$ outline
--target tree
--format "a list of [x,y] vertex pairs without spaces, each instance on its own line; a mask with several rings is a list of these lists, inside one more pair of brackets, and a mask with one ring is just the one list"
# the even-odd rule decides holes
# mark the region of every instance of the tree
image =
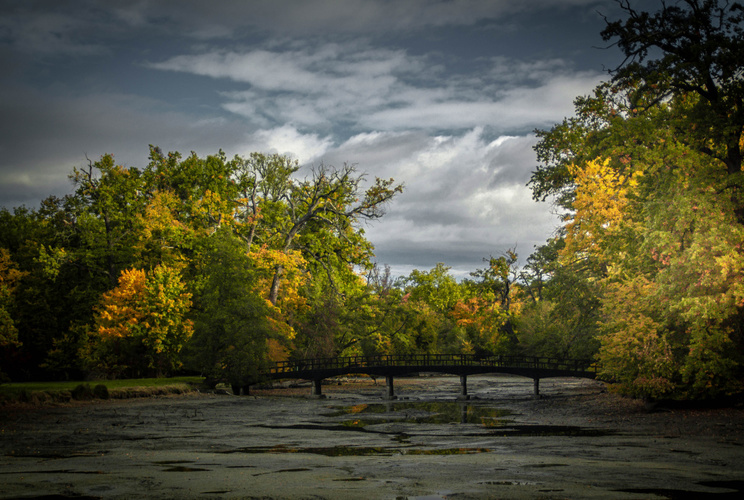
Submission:
[[546,287],[553,275],[553,265],[558,258],[556,240],[553,240],[547,244],[536,247],[534,252],[528,257],[525,265],[519,274],[519,279],[533,303],[543,300],[544,291]]
[[655,105],[671,98],[688,97],[691,93],[698,97],[688,120],[695,126],[685,133],[693,148],[722,162],[730,175],[742,172],[743,149],[741,139],[744,129],[744,82],[741,62],[744,58],[744,8],[740,3],[716,0],[684,0],[671,5],[662,2],[660,11],[653,14],[634,10],[628,0],[617,0],[628,17],[623,21],[608,22],[601,35],[605,41],[615,40],[613,44],[620,48],[626,57],[623,63],[612,72],[614,85],[621,88],[636,87],[635,94],[649,94],[643,100]]
[[489,320],[485,331],[490,333],[487,344],[491,346],[498,346],[497,350],[502,353],[515,350],[516,336],[513,319],[516,315],[512,307],[519,274],[517,265],[518,257],[515,250],[511,249],[499,258],[489,257],[488,262],[488,267],[470,273],[474,279],[465,282],[475,296],[476,300],[471,299],[471,306],[480,303]]
[[[322,266],[330,265],[316,246],[319,241],[317,231],[324,231],[334,242],[351,244],[351,248],[344,248],[347,259],[343,259],[343,266],[364,263],[370,256],[372,250],[354,227],[362,220],[374,220],[384,216],[384,205],[403,189],[401,185],[394,185],[393,179],[385,180],[379,179],[360,196],[360,188],[365,176],[356,176],[354,167],[346,165],[338,171],[322,166],[313,171],[311,179],[294,184],[285,198],[287,205],[287,219],[282,229],[278,248],[285,252],[298,247],[310,258],[314,258]],[[276,265],[268,300],[275,304],[278,299],[279,289],[284,269],[282,265]],[[302,241],[302,232],[311,228],[312,236]]]
[[7,373],[15,380],[28,380],[50,377],[46,367],[42,367],[50,350],[54,349],[54,344],[75,321],[88,321],[92,316],[91,306],[106,288],[108,281],[104,272],[91,273],[89,268],[81,265],[75,250],[80,247],[81,238],[74,225],[75,219],[68,209],[72,197],[59,198],[50,197],[42,201],[38,210],[29,210],[24,207],[14,209],[12,213],[5,210],[0,211],[0,245],[6,246],[17,269],[24,274],[14,288],[14,303],[12,316],[21,346],[13,350],[13,356],[7,360]]
[[[577,115],[539,136],[538,157],[544,164],[532,176],[533,195],[539,200],[554,195],[565,212],[564,243],[551,281],[567,298],[573,290],[590,292],[574,304],[595,303],[590,309],[601,327],[592,327],[601,343],[598,355],[606,377],[616,380],[625,393],[646,397],[711,398],[742,391],[744,347],[741,263],[744,237],[741,164],[742,138],[742,85],[740,59],[743,43],[741,6],[710,1],[685,0],[670,6],[665,3],[657,14],[633,11],[628,2],[619,2],[629,19],[608,24],[603,34],[606,40],[616,39],[628,59],[613,72],[613,80],[598,87],[591,96],[576,99]],[[543,313],[555,318],[555,308]],[[569,304],[563,297],[557,304]]]
[[409,301],[421,301],[427,304],[439,313],[445,313],[450,311],[461,297],[461,290],[457,282],[449,272],[450,268],[443,263],[439,263],[429,271],[413,270],[410,275],[401,279],[401,284],[405,291]]
[[460,301],[456,304],[451,313],[458,326],[464,329],[463,352],[479,355],[513,354],[513,340],[509,335],[514,333],[510,323],[510,314],[497,303],[487,301],[482,297],[474,296]]
[[[519,315],[515,320],[519,352],[527,355],[581,359],[590,359],[596,355],[599,345],[600,302],[596,268],[593,261],[586,259],[561,258],[565,244],[565,238],[558,236],[539,248],[527,260],[528,264],[520,274],[524,292],[528,294],[531,300],[527,300]],[[538,281],[531,276],[540,276],[542,280]],[[534,290],[541,290],[538,295]]]
[[188,347],[188,367],[199,370],[212,385],[223,381],[239,388],[258,381],[258,373],[268,358],[268,340],[276,335],[272,330],[269,319],[271,315],[270,306],[265,299],[255,293],[258,272],[247,254],[243,242],[224,227],[199,241],[195,273],[199,280],[194,300],[194,335]]
[[[2,309],[13,319],[6,342],[12,363],[2,365],[15,378],[77,377],[92,369],[106,375],[168,372],[179,367],[182,346],[190,343],[189,294],[198,299],[202,311],[191,319],[200,321],[199,345],[209,335],[222,335],[212,360],[221,360],[221,377],[244,378],[267,359],[283,359],[301,344],[294,342],[298,331],[310,335],[322,319],[329,326],[334,324],[332,316],[347,322],[347,301],[364,287],[356,270],[371,268],[372,244],[365,238],[362,223],[382,217],[385,205],[403,188],[391,179],[368,182],[353,166],[315,168],[307,179],[296,178],[298,163],[284,156],[258,154],[228,159],[222,151],[202,158],[193,153],[185,157],[150,146],[150,163],[143,169],[121,167],[108,154],[73,170],[74,193],[63,198],[46,198],[38,210],[0,210],[0,243],[23,276],[14,284],[11,301],[3,299]],[[242,245],[241,255],[228,258],[247,280],[233,291],[214,292],[218,280],[231,281],[204,252],[212,239],[229,246]],[[325,333],[338,348],[351,329],[337,322],[335,331]],[[207,324],[209,316],[229,319],[227,329],[210,331]],[[210,302],[209,296],[238,297],[228,305]],[[311,305],[333,313],[325,319],[309,313]],[[231,309],[242,303],[247,308],[243,317]],[[245,337],[249,322],[258,336]],[[246,354],[250,366],[241,366],[242,353]],[[205,373],[217,373],[200,363]],[[10,324],[3,313],[3,328]]]
[[[21,345],[18,339],[18,331],[11,314],[13,308],[14,294],[14,290],[19,280],[23,276],[22,272],[18,270],[15,264],[10,257],[10,253],[4,248],[0,248],[0,352],[5,359],[6,352]],[[0,365],[0,380],[4,379],[6,375],[3,370],[3,366]]]
[[121,270],[132,264],[134,259],[132,250],[138,237],[134,228],[135,216],[142,211],[143,197],[139,195],[143,187],[141,174],[136,168],[125,168],[115,165],[113,156],[107,154],[95,162],[90,161],[85,168],[74,168],[70,178],[77,187],[74,197],[69,199],[67,210],[72,213],[74,227],[81,239],[81,245],[85,250],[77,254],[78,265],[85,267],[91,274],[108,278],[108,288],[115,288]]
[[187,315],[191,306],[191,293],[187,292],[178,269],[159,264],[149,275],[144,270],[130,269],[122,271],[117,287],[104,294],[97,309],[95,328],[90,334],[92,344],[87,355],[93,370],[108,376],[118,376],[124,374],[139,376],[150,374],[159,376],[170,373],[181,366],[179,353],[192,334],[193,326]]

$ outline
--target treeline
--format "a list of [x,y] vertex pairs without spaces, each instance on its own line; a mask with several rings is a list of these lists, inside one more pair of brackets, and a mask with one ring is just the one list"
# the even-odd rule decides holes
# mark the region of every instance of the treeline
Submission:
[[[318,167],[305,179],[296,178],[297,164],[285,156],[257,154],[229,159],[222,153],[201,158],[194,154],[185,158],[150,147],[150,163],[143,169],[118,167],[110,154],[73,171],[74,192],[62,198],[48,197],[38,209],[0,210],[0,259],[2,338],[2,370],[10,379],[61,378],[103,378],[161,376],[186,371],[204,374],[208,379],[242,386],[256,380],[259,369],[271,360],[363,354],[420,353],[511,353],[520,345],[515,325],[524,294],[519,292],[515,253],[491,259],[486,269],[474,272],[472,279],[458,283],[443,264],[393,280],[388,269],[373,264],[372,244],[365,238],[361,222],[382,217],[385,204],[403,189],[391,179],[368,182],[351,167]],[[542,294],[542,284],[533,293]]]

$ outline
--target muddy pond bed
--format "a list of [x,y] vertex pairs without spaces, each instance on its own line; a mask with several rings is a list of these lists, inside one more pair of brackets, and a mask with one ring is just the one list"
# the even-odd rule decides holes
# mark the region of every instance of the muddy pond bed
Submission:
[[396,380],[397,401],[384,401],[385,386],[368,379],[348,379],[322,388],[326,398],[310,398],[310,387],[253,390],[251,396],[200,394],[37,407],[8,406],[0,409],[0,499],[128,498],[451,499],[521,498],[566,499],[600,498],[637,499],[744,498],[744,408],[645,410],[643,403],[610,394],[602,383],[583,379],[542,379],[540,399],[532,397],[532,379],[506,375],[469,377],[470,400],[458,401],[459,377],[427,376]]

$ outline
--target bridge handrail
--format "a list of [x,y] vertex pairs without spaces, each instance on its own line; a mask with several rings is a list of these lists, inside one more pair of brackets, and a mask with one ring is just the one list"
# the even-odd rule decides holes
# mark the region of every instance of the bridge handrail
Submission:
[[274,362],[268,369],[268,374],[290,374],[294,372],[372,367],[404,367],[419,368],[446,367],[450,366],[459,367],[469,366],[478,367],[545,369],[595,373],[599,370],[597,362],[587,359],[566,359],[551,357],[501,355],[489,356],[481,356],[470,354],[402,354],[398,355],[364,355],[328,358],[313,358],[290,361],[282,361]]

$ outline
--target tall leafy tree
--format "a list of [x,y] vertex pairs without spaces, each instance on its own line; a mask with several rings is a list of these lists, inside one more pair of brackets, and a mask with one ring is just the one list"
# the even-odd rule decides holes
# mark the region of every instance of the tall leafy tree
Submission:
[[[5,359],[11,350],[16,348],[21,345],[18,339],[18,332],[11,313],[13,309],[14,295],[14,290],[19,280],[24,275],[17,268],[14,262],[13,262],[7,249],[0,247],[0,354],[3,364],[5,364]],[[0,364],[0,381],[8,376],[4,373],[2,364]]]
[[96,162],[90,161],[85,168],[74,168],[71,178],[76,187],[75,195],[69,200],[67,210],[72,214],[74,227],[79,236],[81,245],[80,251],[76,255],[77,264],[84,267],[93,275],[104,277],[108,282],[108,289],[116,287],[120,271],[132,264],[134,257],[132,250],[138,237],[134,224],[136,215],[142,211],[144,199],[141,195],[143,187],[141,172],[134,168],[125,168],[115,164],[113,156],[106,154]]
[[259,372],[268,358],[268,339],[275,335],[269,321],[271,315],[270,306],[265,299],[254,292],[259,275],[241,240],[224,227],[212,234],[203,238],[198,243],[194,273],[198,280],[194,303],[194,335],[187,349],[187,363],[190,368],[198,370],[213,384],[224,381],[238,388],[257,382]]
[[603,34],[607,40],[617,38],[628,59],[615,71],[612,81],[597,88],[591,97],[577,99],[577,116],[541,134],[537,152],[543,163],[531,180],[536,199],[554,195],[565,210],[565,245],[558,258],[562,265],[587,270],[584,289],[593,290],[600,307],[599,354],[607,377],[615,379],[627,393],[649,397],[714,397],[740,391],[744,345],[742,323],[741,244],[744,238],[741,167],[742,130],[740,65],[737,58],[744,43],[741,30],[742,12],[740,5],[691,0],[665,5],[655,14],[634,11],[628,2],[619,2],[628,15],[627,20],[609,23]]
[[744,8],[741,3],[717,0],[685,0],[673,3],[660,2],[660,11],[653,13],[636,10],[629,0],[619,0],[618,3],[627,16],[624,20],[608,22],[602,34],[604,40],[613,42],[626,55],[623,63],[613,71],[613,82],[616,87],[634,89],[630,96],[640,106],[656,105],[670,98],[686,97],[691,94],[697,98],[688,118],[691,128],[685,131],[685,140],[695,149],[720,161],[729,174],[739,174],[742,170],[743,149],[740,138],[744,132],[744,82],[741,62],[744,58]]

